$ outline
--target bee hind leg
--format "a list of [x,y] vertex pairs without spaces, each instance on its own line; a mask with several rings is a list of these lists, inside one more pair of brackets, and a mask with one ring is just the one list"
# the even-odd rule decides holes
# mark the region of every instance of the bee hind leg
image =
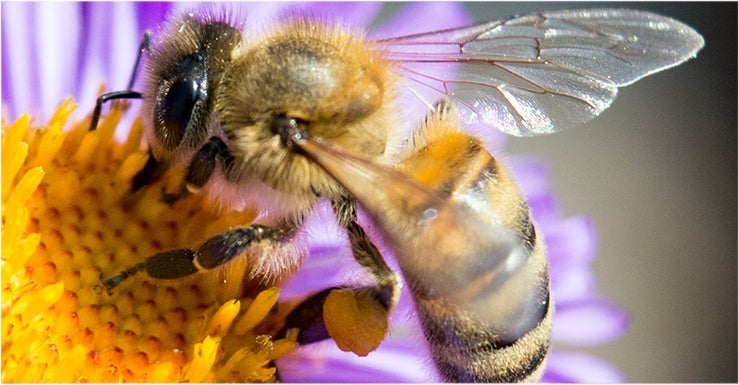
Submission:
[[367,271],[372,275],[376,282],[374,289],[375,293],[374,295],[387,310],[393,308],[399,297],[400,283],[397,274],[392,271],[387,264],[379,251],[369,238],[365,231],[357,222],[356,201],[352,199],[346,198],[344,199],[336,200],[332,202],[335,214],[339,225],[346,229],[349,239],[354,259]]
[[[348,294],[358,298],[362,297],[369,298],[374,303],[379,305],[384,310],[383,313],[387,313],[389,309],[383,305],[384,301],[382,294],[376,287],[372,286],[357,287],[339,286],[324,289],[310,296],[301,302],[298,306],[291,310],[286,318],[285,325],[280,334],[286,334],[289,329],[298,328],[297,342],[302,345],[309,344],[326,340],[332,337],[326,322],[327,322],[325,310],[328,299],[330,295],[340,293]],[[367,303],[365,302],[357,301],[356,303]]]
[[292,328],[298,328],[298,343],[308,344],[333,338],[342,350],[349,350],[359,355],[365,355],[376,348],[384,336],[387,329],[387,317],[399,298],[399,278],[387,265],[378,250],[361,227],[357,224],[356,204],[351,198],[332,201],[338,223],[347,230],[354,259],[373,276],[375,285],[357,287],[343,286],[330,287],[313,294],[291,311],[287,318],[283,333]]

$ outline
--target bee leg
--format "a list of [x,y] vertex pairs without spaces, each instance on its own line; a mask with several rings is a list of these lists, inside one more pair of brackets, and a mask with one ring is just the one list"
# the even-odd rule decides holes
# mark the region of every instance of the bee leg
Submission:
[[[226,144],[219,137],[211,137],[200,149],[193,157],[187,169],[183,182],[175,192],[171,192],[163,191],[162,199],[166,204],[171,204],[184,197],[189,193],[195,193],[204,186],[213,174],[218,164],[217,160],[220,158],[222,162],[222,168],[227,169],[233,159]],[[155,178],[162,174],[160,173],[166,169],[166,165],[155,160],[150,152],[150,160],[154,159],[152,167],[149,167],[149,161],[145,166],[134,178],[134,188],[137,180],[145,180],[155,174]]]
[[356,200],[348,199],[337,200],[332,202],[336,217],[339,225],[346,229],[348,234],[353,255],[356,261],[370,273],[374,278],[376,282],[374,297],[388,310],[394,306],[398,299],[400,286],[398,277],[389,267],[375,245],[371,241],[362,227],[357,223]]
[[[220,138],[212,137],[195,155],[187,169],[183,184],[179,188],[176,192],[162,191],[162,201],[168,204],[172,204],[185,196],[190,192],[195,192],[204,186],[210,178],[215,170],[218,157],[222,159],[224,168],[228,166],[233,159],[226,145]],[[132,190],[134,191],[157,180],[169,166],[164,162],[158,161],[150,149],[149,151],[149,157],[144,167],[134,176]]]
[[219,137],[212,137],[194,156],[187,170],[185,181],[187,190],[192,191],[197,191],[205,185],[212,175],[215,170],[217,163],[217,158],[221,158],[223,169],[227,169],[233,160],[233,158],[226,144]]
[[122,91],[117,91],[105,93],[101,95],[97,98],[96,103],[90,123],[89,131],[94,131],[97,127],[101,113],[101,109],[103,104],[111,100],[122,99],[142,99],[142,93],[132,90],[140,64],[143,52],[146,52],[147,54],[151,52],[151,36],[149,31],[146,31],[143,36],[128,86],[126,90]]
[[356,202],[349,199],[345,199],[332,202],[337,219],[340,225],[347,230],[354,258],[363,267],[373,276],[376,282],[376,286],[354,287],[346,287],[340,286],[328,288],[312,295],[291,311],[287,318],[283,333],[292,328],[298,328],[298,343],[307,344],[324,340],[330,338],[324,319],[324,304],[331,293],[335,291],[351,291],[356,296],[367,296],[388,312],[396,304],[399,294],[399,281],[397,276],[385,262],[380,253],[362,228],[357,224],[356,207]]
[[150,148],[149,151],[149,156],[143,168],[135,174],[132,184],[132,191],[135,191],[158,180],[164,173],[167,167],[165,163],[157,160]]
[[[160,279],[175,279],[185,277],[195,273],[220,267],[232,259],[243,256],[249,258],[247,278],[269,281],[274,280],[297,268],[304,254],[293,242],[297,227],[294,223],[285,223],[281,226],[272,227],[256,224],[246,227],[232,229],[218,234],[209,239],[196,249],[180,249],[170,250],[156,254],[137,264],[109,278],[101,278],[102,289],[111,294],[114,288],[130,277],[140,272],[145,272],[150,277]],[[270,255],[263,255],[261,250],[270,250]]]
[[279,334],[286,334],[287,330],[294,328],[299,328],[297,342],[302,345],[308,344],[325,340],[330,338],[323,319],[323,306],[330,292],[340,287],[331,287],[323,290],[312,295],[301,303],[294,309],[290,313],[287,317],[285,326]]

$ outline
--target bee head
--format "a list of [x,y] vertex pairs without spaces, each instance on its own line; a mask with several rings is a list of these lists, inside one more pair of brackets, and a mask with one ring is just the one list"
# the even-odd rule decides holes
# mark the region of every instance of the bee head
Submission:
[[213,94],[222,75],[230,62],[232,53],[241,40],[241,32],[227,22],[215,16],[196,17],[187,13],[184,17],[174,20],[152,51],[148,67],[148,82],[144,98],[146,111],[154,119],[145,119],[152,125],[148,131],[150,144],[160,159],[165,158],[179,149],[193,149],[202,145],[209,138],[208,123],[211,118],[213,109]]

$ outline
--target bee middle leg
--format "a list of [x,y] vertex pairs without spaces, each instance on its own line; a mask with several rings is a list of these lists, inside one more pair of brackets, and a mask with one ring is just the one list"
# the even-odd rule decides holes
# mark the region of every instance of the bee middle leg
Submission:
[[[160,279],[173,279],[182,278],[199,272],[217,268],[234,259],[244,257],[248,258],[248,278],[260,280],[267,283],[288,275],[298,267],[305,253],[294,240],[299,225],[286,222],[281,225],[273,227],[257,224],[233,229],[217,234],[206,241],[196,249],[177,249],[165,251],[154,255],[139,263],[109,278],[101,278],[102,287],[111,295],[114,288],[130,277],[140,272],[144,272],[150,277]],[[267,256],[265,250],[271,250]]]
[[[248,257],[248,270],[246,278],[270,285],[288,275],[298,268],[306,252],[295,238],[303,219],[285,220],[275,226],[256,224],[232,229],[218,234],[207,240],[196,249],[177,249],[165,251],[151,256],[145,260],[108,278],[101,277],[102,286],[110,295],[114,288],[131,276],[143,271],[150,277],[160,279],[176,279],[219,267],[235,258]],[[193,192],[203,187],[211,177],[218,166],[224,169],[229,167],[232,157],[227,146],[220,138],[212,137],[198,150],[191,160],[179,190],[173,194],[162,190],[162,199],[165,203],[172,204],[189,192]],[[157,159],[149,149],[149,158],[143,168],[134,176],[132,190],[134,191],[155,181],[166,171],[168,164]]]

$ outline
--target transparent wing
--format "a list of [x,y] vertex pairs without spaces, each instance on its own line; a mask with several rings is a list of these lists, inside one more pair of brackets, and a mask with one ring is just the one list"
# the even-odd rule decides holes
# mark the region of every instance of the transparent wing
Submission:
[[465,123],[481,123],[515,136],[531,136],[556,132],[590,120],[608,107],[615,98],[618,87],[630,84],[645,76],[677,65],[694,56],[704,45],[703,38],[695,30],[676,20],[648,12],[622,9],[596,9],[549,12],[517,17],[461,28],[387,39],[377,41],[387,48],[387,59],[397,62],[409,90],[430,107],[439,96],[455,101]]

